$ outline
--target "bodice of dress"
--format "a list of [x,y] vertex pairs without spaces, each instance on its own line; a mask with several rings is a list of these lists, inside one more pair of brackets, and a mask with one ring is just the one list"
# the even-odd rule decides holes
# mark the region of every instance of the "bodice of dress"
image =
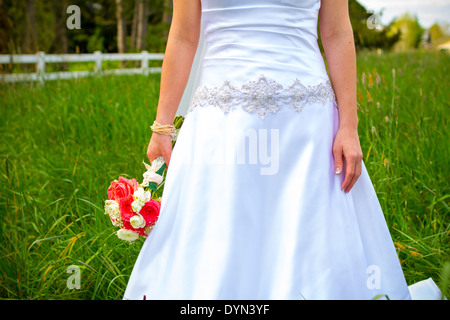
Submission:
[[274,113],[286,103],[300,111],[307,102],[334,100],[334,95],[317,41],[317,32],[318,12],[320,8],[320,0],[202,0],[202,20],[205,43],[205,51],[200,75],[199,86],[195,94],[191,108],[204,105],[216,105],[226,112],[238,105],[248,112],[257,112],[263,119],[269,112]]

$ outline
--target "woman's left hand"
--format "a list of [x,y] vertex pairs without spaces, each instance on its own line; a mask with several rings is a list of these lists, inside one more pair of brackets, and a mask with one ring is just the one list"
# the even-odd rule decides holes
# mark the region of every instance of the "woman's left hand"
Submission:
[[340,174],[343,170],[344,166],[344,159],[346,164],[345,173],[345,178],[341,186],[341,190],[345,190],[345,192],[349,192],[354,185],[361,174],[362,168],[362,158],[363,156],[357,129],[343,127],[339,128],[334,139],[332,151],[334,156],[335,170],[336,174]]

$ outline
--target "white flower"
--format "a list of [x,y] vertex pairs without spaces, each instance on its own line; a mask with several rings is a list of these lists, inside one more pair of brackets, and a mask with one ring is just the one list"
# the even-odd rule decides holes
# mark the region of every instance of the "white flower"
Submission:
[[112,215],[110,214],[115,214],[119,213],[119,204],[114,200],[106,200],[105,203],[105,214]]
[[120,229],[117,231],[117,235],[121,240],[132,241],[133,241],[139,238],[139,236],[137,232],[130,230],[124,229]]
[[133,201],[131,205],[133,211],[137,213],[140,211],[143,206],[143,204],[138,201]]
[[159,184],[162,182],[163,178],[164,177],[152,171],[146,171],[143,175],[144,179],[141,185],[144,186],[148,186],[149,182],[153,182],[157,184]]
[[136,201],[141,202],[143,205],[151,199],[151,192],[149,191],[145,191],[143,187],[139,187],[138,190],[137,190],[134,192],[133,197],[135,200]]
[[148,171],[157,172],[161,167],[164,163],[165,162],[163,157],[161,156],[155,159],[154,159],[151,165],[149,165],[144,162],[143,162]]
[[151,192],[149,191],[145,191],[143,187],[139,187],[137,188],[139,189],[134,192],[133,197],[134,201],[132,203],[132,208],[134,212],[139,212],[140,209],[144,206],[146,202],[150,201],[151,197]]
[[144,227],[146,223],[145,219],[139,214],[138,214],[134,216],[130,219],[130,224],[131,224],[134,229],[135,227],[135,229]]
[[155,170],[152,170],[152,166],[144,162],[143,163],[144,165],[148,171],[153,171]]
[[114,226],[120,226],[121,224],[121,218],[119,204],[114,200],[106,200],[105,203],[105,214],[108,214],[110,217]]
[[152,165],[146,164],[147,163],[143,162],[147,170],[143,175],[144,179],[141,185],[145,187],[148,186],[149,182],[153,182],[157,184],[161,183],[163,179],[163,176],[156,173],[161,167],[164,163],[164,159],[163,157],[159,157],[154,160],[153,159]]

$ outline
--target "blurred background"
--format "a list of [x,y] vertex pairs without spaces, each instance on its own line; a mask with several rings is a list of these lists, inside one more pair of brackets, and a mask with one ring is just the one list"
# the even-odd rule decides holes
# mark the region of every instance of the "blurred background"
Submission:
[[[171,20],[172,0],[100,0],[96,1],[84,0],[0,0],[0,54],[21,54],[43,51],[47,53],[91,53],[98,50],[104,52],[137,52],[141,50],[157,53],[163,53]],[[413,0],[350,0],[350,12],[357,48],[361,49],[407,50],[411,49],[444,47],[443,42],[448,44],[450,32],[450,0],[417,1]],[[77,5],[81,12],[81,29],[68,30],[65,23],[69,16],[66,10],[69,5]]]

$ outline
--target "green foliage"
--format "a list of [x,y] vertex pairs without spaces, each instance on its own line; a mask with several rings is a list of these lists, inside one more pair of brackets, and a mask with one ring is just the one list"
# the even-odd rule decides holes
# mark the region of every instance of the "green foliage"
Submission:
[[445,36],[446,35],[439,24],[436,23],[432,25],[429,30],[430,34],[430,41],[432,42],[437,40]]
[[164,53],[166,48],[166,36],[164,35],[168,34],[168,32],[169,26],[166,26],[163,22],[159,22],[161,23],[149,25],[148,31],[146,39],[147,46],[147,50],[150,52],[157,52]]
[[394,50],[401,51],[418,48],[419,47],[424,30],[420,25],[418,21],[417,17],[411,15],[406,13],[391,23],[389,31],[391,34],[395,34],[400,33],[400,39],[396,42],[394,46]]
[[[117,52],[117,22],[115,13],[116,7],[114,1],[108,0],[98,0],[94,2],[87,0],[77,0],[69,3],[65,0],[48,0],[46,1],[35,1],[37,41],[38,49],[48,53],[58,52],[58,42],[61,41],[57,36],[57,18],[65,14],[54,9],[58,3],[59,8],[72,4],[79,6],[81,11],[81,30],[66,30],[68,53],[86,53],[98,50],[105,52]],[[356,0],[349,0],[349,7],[350,19],[353,28],[356,48],[359,50],[363,49],[406,50],[412,48],[418,48],[423,31],[416,18],[406,15],[402,16],[380,30],[367,27],[367,20],[373,15]],[[23,43],[25,39],[26,1],[3,0],[0,4],[0,54],[23,53]],[[150,0],[149,5],[145,51],[164,53],[170,25],[166,15],[171,15],[170,9],[166,8],[168,0]],[[136,52],[131,43],[131,34],[135,1],[123,1],[123,10],[127,31],[127,52]],[[441,34],[442,30],[435,26],[430,31],[432,41]],[[65,19],[70,15],[66,14]]]
[[[0,40],[0,54],[15,52],[16,53],[23,53],[22,46],[25,36],[25,17],[26,5],[25,1],[4,0],[1,4],[0,11],[0,31],[2,36],[2,40]],[[55,34],[54,22],[55,18],[53,14],[52,5],[51,1],[35,1],[36,23],[40,28],[38,33],[37,31],[37,50],[42,51],[49,52],[52,45]]]
[[101,29],[97,28],[96,27],[94,34],[90,37],[88,38],[87,49],[88,52],[103,51],[104,51],[104,43],[105,39],[101,36]]
[[374,28],[368,28],[367,21],[374,13],[369,12],[355,0],[351,0],[349,3],[349,13],[354,35],[356,50],[365,49],[390,49],[398,40],[400,36],[400,32],[389,32],[389,28],[383,28],[381,31]]

